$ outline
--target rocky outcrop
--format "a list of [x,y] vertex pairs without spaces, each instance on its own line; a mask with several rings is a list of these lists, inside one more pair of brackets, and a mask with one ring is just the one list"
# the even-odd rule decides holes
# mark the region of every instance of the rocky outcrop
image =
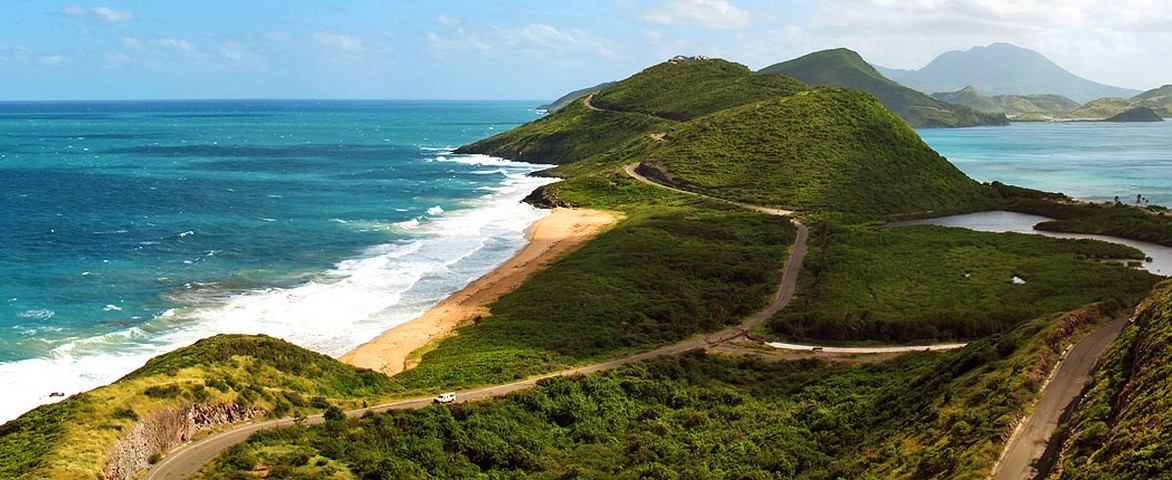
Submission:
[[557,208],[575,208],[579,205],[564,200],[558,197],[555,192],[550,191],[547,185],[536,189],[523,199],[522,201],[538,208],[548,209]]
[[263,414],[264,410],[258,407],[247,407],[234,403],[212,403],[208,404],[184,404],[155,410],[134,424],[125,435],[114,443],[107,453],[100,477],[107,480],[130,480],[140,471],[149,467],[154,457],[191,439],[198,433],[221,426],[244,422]]

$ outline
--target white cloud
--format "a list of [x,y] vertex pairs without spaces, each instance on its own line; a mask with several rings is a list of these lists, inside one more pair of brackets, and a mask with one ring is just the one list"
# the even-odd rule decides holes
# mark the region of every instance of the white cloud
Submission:
[[436,19],[437,23],[444,25],[453,26],[458,25],[462,23],[460,19],[441,14]]
[[169,49],[188,54],[192,54],[198,52],[198,47],[194,44],[190,42],[170,37],[156,39],[154,44]]
[[751,23],[751,15],[747,10],[733,5],[728,0],[665,0],[648,10],[644,12],[644,18],[649,21],[665,25],[680,26],[694,25],[708,28],[727,29],[734,29],[746,27]]
[[95,20],[106,23],[119,23],[132,21],[137,18],[133,12],[127,11],[118,11],[105,6],[101,6],[90,8],[86,8],[78,6],[68,6],[61,9],[60,13],[64,15],[93,20]]
[[363,47],[362,40],[358,37],[332,32],[318,32],[309,36],[311,40],[323,46],[348,52],[354,52],[361,51]]
[[93,8],[92,11],[98,18],[105,22],[112,23],[128,22],[129,21],[135,20],[136,16],[131,11],[116,11],[107,7],[102,6]]
[[444,58],[463,53],[472,53],[476,55],[492,54],[507,61],[512,62],[522,59],[542,61],[564,60],[577,61],[586,58],[616,58],[622,48],[605,40],[596,38],[579,29],[562,30],[547,24],[535,23],[513,28],[495,26],[480,30],[469,30],[459,26],[451,35],[429,32],[425,36],[432,49],[432,55],[437,58]]

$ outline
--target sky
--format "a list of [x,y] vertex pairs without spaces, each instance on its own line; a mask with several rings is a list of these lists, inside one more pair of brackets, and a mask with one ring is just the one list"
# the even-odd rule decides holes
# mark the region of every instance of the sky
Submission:
[[84,100],[245,98],[549,100],[579,88],[626,77],[678,54],[725,58],[757,69],[822,49],[844,47],[859,51],[869,62],[891,68],[919,69],[941,53],[1004,41],[1038,51],[1077,75],[1107,84],[1145,90],[1172,82],[1172,2],[1157,0],[417,0],[304,1],[300,0],[0,0],[0,100]]

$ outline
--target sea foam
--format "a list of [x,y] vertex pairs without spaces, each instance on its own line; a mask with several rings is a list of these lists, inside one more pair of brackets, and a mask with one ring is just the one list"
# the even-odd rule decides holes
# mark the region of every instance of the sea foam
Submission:
[[[524,175],[545,166],[521,164],[485,156],[444,156],[433,159],[467,164],[500,166],[508,169],[507,178],[488,195],[464,201],[447,211],[437,205],[427,210],[430,217],[399,222],[400,227],[411,232],[413,238],[370,247],[360,255],[339,263],[300,286],[227,292],[213,282],[166,295],[169,300],[183,305],[167,309],[142,325],[94,337],[73,339],[54,349],[49,356],[0,364],[0,391],[6,392],[6,400],[0,403],[0,422],[11,419],[38,405],[61,400],[48,394],[58,391],[70,395],[105,385],[143,365],[148,359],[208,336],[225,333],[266,334],[336,357],[413,318],[510,258],[525,244],[527,227],[547,213],[519,202],[530,191],[554,180]],[[29,312],[30,316],[50,316],[49,312]],[[178,237],[195,235],[190,229]]]

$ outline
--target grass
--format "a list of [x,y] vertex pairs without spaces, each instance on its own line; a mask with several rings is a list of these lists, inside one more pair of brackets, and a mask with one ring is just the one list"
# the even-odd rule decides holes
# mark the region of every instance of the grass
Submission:
[[914,354],[881,364],[838,366],[815,361],[775,362],[692,353],[635,364],[614,371],[577,377],[543,380],[536,388],[495,400],[365,416],[359,419],[258,434],[230,451],[195,477],[206,480],[235,478],[258,467],[297,473],[306,479],[342,474],[360,478],[774,478],[984,478],[1017,419],[1037,395],[1042,381],[1065,347],[1081,332],[1116,313],[1093,307],[1082,311],[1044,317],[958,351]]
[[[1142,253],[1129,247],[1088,240],[1072,241],[1031,235],[983,233],[956,228],[921,226],[879,230],[821,224],[812,228],[812,246],[799,279],[798,299],[769,323],[771,333],[785,338],[848,341],[918,342],[951,339],[971,339],[1005,331],[1040,314],[1071,309],[1090,302],[1105,301],[1132,306],[1159,278],[1144,271],[1100,263],[1100,259],[1142,258]],[[1013,284],[1014,275],[1025,280],[1026,284]]]
[[822,87],[792,96],[722,111],[671,129],[664,145],[648,148],[641,160],[666,166],[681,184],[716,196],[755,204],[788,208],[811,214],[823,211],[842,212],[859,217],[879,217],[901,214],[932,215],[975,210],[992,205],[992,192],[964,175],[920,140],[916,133],[866,93],[837,88]]
[[262,408],[274,417],[315,413],[332,404],[352,407],[378,403],[391,397],[398,389],[389,379],[371,371],[358,369],[283,341],[263,336],[219,335],[153,359],[142,368],[111,384],[54,404],[39,407],[0,428],[0,478],[49,479],[88,479],[97,477],[107,451],[137,420],[165,407],[191,403],[234,403]]

